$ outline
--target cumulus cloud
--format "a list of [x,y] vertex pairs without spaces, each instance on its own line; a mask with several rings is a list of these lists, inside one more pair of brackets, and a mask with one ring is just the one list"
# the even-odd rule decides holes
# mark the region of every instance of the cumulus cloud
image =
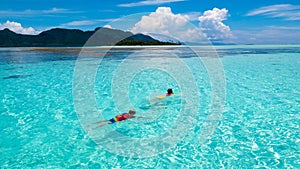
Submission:
[[[221,9],[215,8],[212,10],[205,11],[202,16],[200,13],[181,14],[174,14],[170,7],[158,7],[156,11],[151,13],[147,16],[143,16],[141,20],[137,23],[135,25],[131,30],[133,33],[156,34],[160,34],[171,37],[183,42],[203,42],[208,39],[211,40],[218,40],[218,41],[226,39],[233,37],[229,27],[225,25],[222,21],[226,20],[229,12],[225,9]],[[200,24],[196,26],[190,23],[192,17],[194,19],[196,14],[201,16],[197,18]]]
[[160,34],[174,38],[175,38],[181,41],[196,41],[202,39],[204,35],[199,33],[198,28],[195,27],[190,24],[189,23],[188,17],[187,15],[175,14],[172,12],[171,8],[167,7],[159,7],[156,11],[151,13],[147,16],[143,16],[141,20],[137,23],[135,25],[131,30],[133,33],[137,33],[152,34],[150,33]]
[[7,28],[16,33],[23,34],[38,34],[39,32],[35,30],[35,29],[31,27],[25,28],[21,25],[21,23],[10,21],[6,21],[6,23],[1,24],[0,22],[0,30],[2,30],[6,28]]
[[230,27],[224,24],[223,21],[227,19],[228,14],[228,10],[224,8],[223,9],[213,8],[213,10],[211,10],[205,11],[203,15],[198,18],[200,23],[200,27],[201,27],[203,32],[208,35],[211,40],[218,40],[229,39],[233,37],[233,36],[230,30]]
[[186,15],[190,21],[198,21],[199,16],[201,16],[201,12],[190,12],[188,13],[184,13],[184,15]]

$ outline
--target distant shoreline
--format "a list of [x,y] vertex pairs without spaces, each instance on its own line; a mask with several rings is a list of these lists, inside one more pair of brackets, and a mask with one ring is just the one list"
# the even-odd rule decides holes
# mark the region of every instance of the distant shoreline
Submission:
[[0,49],[9,48],[23,48],[30,49],[28,48],[37,49],[60,49],[58,48],[65,49],[83,49],[81,48],[88,49],[107,49],[118,48],[122,49],[131,48],[140,48],[138,49],[145,48],[179,48],[194,47],[198,48],[205,47],[226,48],[232,48],[230,47],[238,48],[242,48],[246,47],[247,48],[274,47],[300,47],[300,44],[267,44],[247,45],[242,45],[236,44],[234,45],[127,45],[129,46],[123,45],[116,45],[108,46],[110,45],[96,46],[35,46],[28,46],[30,47],[22,46],[15,46],[17,47],[12,46],[6,47],[0,46]]
[[145,49],[150,50],[157,50],[161,49],[168,50],[174,50],[182,48],[189,48],[193,50],[200,50],[202,49],[208,51],[220,50],[243,49],[250,49],[248,50],[257,49],[267,49],[274,50],[282,48],[300,48],[300,44],[298,45],[225,45],[219,46],[221,45],[215,46],[187,46],[183,45],[173,46],[174,45],[168,46],[163,45],[161,46],[108,46],[97,46],[91,47],[93,46],[83,47],[0,47],[0,52],[10,51],[17,52],[39,52],[60,53],[75,53],[88,52],[99,51],[98,55],[101,56],[109,56],[106,54],[99,54],[104,51],[115,50],[141,50]]

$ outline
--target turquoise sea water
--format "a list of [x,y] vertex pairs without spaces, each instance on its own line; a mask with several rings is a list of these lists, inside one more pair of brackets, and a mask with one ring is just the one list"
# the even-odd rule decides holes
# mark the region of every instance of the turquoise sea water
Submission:
[[[78,48],[51,48],[47,49],[29,48],[0,48],[0,55],[0,153],[0,168],[300,168],[300,46],[293,46],[230,46],[216,47],[220,60],[226,84],[225,89],[226,96],[221,118],[214,121],[215,126],[207,126],[213,129],[213,133],[203,140],[204,126],[209,118],[213,97],[212,76],[209,75],[208,66],[191,50],[181,47],[117,48],[106,50],[102,48],[93,48],[86,52],[80,54]],[[132,108],[137,109],[137,115],[148,118],[130,120],[89,131],[84,126],[88,123],[110,118],[119,113],[125,112]],[[83,79],[79,83],[92,83],[92,91],[94,97],[86,96],[84,88],[77,88],[76,74]],[[173,87],[174,92],[182,95],[159,100],[152,100],[155,96],[164,94],[168,87]],[[196,48],[204,59],[215,61],[216,58],[211,56],[205,48]],[[90,80],[88,74],[83,73],[96,66],[95,75]],[[145,140],[150,140],[152,144],[136,145]],[[94,101],[96,109],[89,108]],[[162,144],[155,144],[163,140],[169,140]],[[83,102],[85,96],[91,101]],[[132,140],[137,141],[132,144],[127,144]],[[185,88],[196,94],[192,95]],[[81,97],[75,96],[77,92]]]

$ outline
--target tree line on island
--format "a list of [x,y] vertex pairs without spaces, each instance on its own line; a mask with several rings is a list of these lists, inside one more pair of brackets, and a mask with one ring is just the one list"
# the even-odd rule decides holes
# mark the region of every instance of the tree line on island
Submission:
[[42,32],[37,35],[30,35],[18,34],[6,28],[6,29],[0,31],[0,47],[81,47],[85,45],[92,46],[118,45],[122,46],[123,45],[129,46],[132,45],[181,45],[181,42],[165,42],[157,40],[147,35],[141,34],[134,34],[130,32],[119,30],[107,28],[97,28],[92,31],[84,31],[76,29],[68,29],[56,28]]

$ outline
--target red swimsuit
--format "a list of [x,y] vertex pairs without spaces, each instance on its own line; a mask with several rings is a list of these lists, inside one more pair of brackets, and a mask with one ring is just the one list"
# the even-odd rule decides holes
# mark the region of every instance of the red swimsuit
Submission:
[[120,121],[125,120],[129,118],[129,114],[128,113],[124,113],[121,115],[119,115],[115,117],[117,121]]
[[112,124],[113,123],[121,121],[126,120],[130,118],[131,118],[129,113],[124,113],[119,115],[118,115],[113,118],[109,120]]

